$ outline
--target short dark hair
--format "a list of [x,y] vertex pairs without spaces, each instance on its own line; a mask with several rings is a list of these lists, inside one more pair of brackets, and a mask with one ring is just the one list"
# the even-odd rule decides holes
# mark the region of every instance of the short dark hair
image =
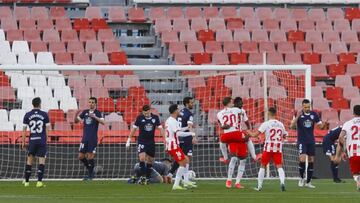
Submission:
[[178,105],[176,104],[171,104],[169,107],[169,113],[172,114],[178,109]]
[[308,99],[304,99],[302,102],[302,104],[310,104],[310,100]]
[[233,102],[235,105],[240,104],[240,101],[242,105],[242,98],[240,97],[236,97]]
[[190,100],[194,99],[191,97],[185,97],[183,100],[183,105],[185,105],[185,106],[190,103]]
[[142,107],[142,111],[147,111],[151,109],[149,105],[145,105]]
[[95,102],[96,105],[97,103],[97,98],[95,97],[90,97],[89,100],[94,100]]
[[40,107],[41,101],[42,100],[38,97],[34,97],[36,98],[33,98],[32,103],[33,107],[37,108]]
[[225,97],[223,100],[223,105],[226,106],[230,103],[232,98],[230,97]]
[[356,105],[353,107],[353,111],[354,115],[359,116],[360,116],[360,105]]
[[268,110],[268,112],[272,114],[272,115],[276,115],[277,111],[275,107],[270,107]]

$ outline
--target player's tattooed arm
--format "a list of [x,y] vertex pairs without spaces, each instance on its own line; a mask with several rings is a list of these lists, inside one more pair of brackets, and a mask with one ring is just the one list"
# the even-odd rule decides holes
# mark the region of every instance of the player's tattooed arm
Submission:
[[340,163],[342,154],[343,154],[345,147],[344,149],[345,140],[345,136],[346,132],[345,131],[341,131],[340,135],[339,136],[339,144],[337,146],[335,160],[333,160],[337,163]]

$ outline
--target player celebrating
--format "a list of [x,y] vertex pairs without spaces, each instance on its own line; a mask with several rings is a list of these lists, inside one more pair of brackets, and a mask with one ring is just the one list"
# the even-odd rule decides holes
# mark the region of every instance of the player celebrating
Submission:
[[88,173],[84,180],[92,180],[94,177],[94,171],[95,163],[94,159],[98,140],[98,129],[99,123],[104,125],[105,123],[102,113],[96,109],[97,103],[97,99],[94,97],[89,97],[89,109],[83,110],[80,115],[80,110],[76,115],[74,121],[76,123],[81,122],[79,121],[84,120],[83,129],[83,136],[80,145],[78,158],[84,165],[88,169]]
[[258,186],[254,189],[261,192],[266,167],[269,163],[271,159],[272,159],[277,169],[279,176],[281,187],[281,191],[285,191],[285,173],[282,167],[282,149],[283,139],[287,134],[285,129],[283,123],[282,123],[276,119],[276,110],[273,106],[268,109],[268,114],[269,120],[261,124],[257,132],[248,132],[250,136],[254,137],[258,137],[261,133],[265,133],[265,141],[263,153],[262,152],[261,166],[258,173]]
[[[309,188],[316,188],[311,182],[312,177],[314,169],[315,144],[314,131],[314,126],[315,124],[319,126],[319,128],[323,129],[325,125],[319,118],[318,114],[310,109],[310,102],[307,98],[302,101],[302,109],[298,111],[296,117],[292,120],[291,124],[291,128],[297,127],[297,136],[298,140],[297,141],[299,153],[299,167],[300,179],[298,184],[299,188],[305,186]],[[307,179],[305,184],[304,178],[306,162],[306,156],[308,156]]]
[[156,128],[160,129],[161,136],[164,136],[164,132],[158,116],[151,113],[151,109],[149,105],[144,105],[142,109],[142,113],[137,117],[126,143],[126,148],[129,148],[130,146],[131,137],[135,134],[136,130],[139,129],[139,134],[137,146],[138,153],[139,159],[139,165],[141,169],[140,173],[141,177],[139,181],[140,184],[147,184],[147,183],[151,176],[153,161],[154,163],[155,151],[155,141],[154,137]]
[[[174,184],[172,189],[175,190],[184,190],[187,188],[193,188],[197,186],[195,185],[189,181],[187,173],[188,173],[186,166],[189,162],[189,161],[188,157],[184,154],[179,145],[179,141],[177,135],[177,134],[181,129],[177,119],[179,115],[179,110],[177,105],[176,104],[172,104],[169,108],[170,117],[166,120],[165,124],[166,134],[165,141],[166,139],[166,150],[173,158],[179,165],[179,167],[176,173],[176,176]],[[180,187],[180,181],[184,176],[184,187]]]
[[332,172],[333,180],[336,183],[340,183],[344,182],[338,177],[338,170],[339,164],[335,163],[336,147],[335,143],[338,139],[340,134],[342,130],[342,126],[339,126],[335,128],[330,130],[329,131],[326,136],[324,136],[322,145],[323,147],[324,154],[325,154],[329,157],[330,161],[330,168]]
[[49,120],[48,114],[40,109],[41,107],[41,100],[38,96],[32,100],[33,109],[30,112],[26,113],[23,119],[23,123],[24,125],[22,135],[22,141],[21,146],[24,151],[26,143],[25,144],[27,125],[30,129],[30,133],[27,160],[25,168],[25,179],[24,186],[27,187],[29,186],[29,179],[31,175],[32,165],[35,160],[35,156],[39,158],[39,162],[37,174],[38,176],[38,181],[35,187],[43,187],[45,186],[42,181],[44,173],[45,167],[45,162],[47,151],[46,145],[47,141],[47,137],[50,125]]
[[353,177],[356,182],[357,186],[357,190],[360,190],[360,134],[359,132],[360,128],[360,105],[355,105],[353,109],[353,113],[355,117],[349,121],[345,122],[339,137],[339,143],[337,147],[336,154],[335,162],[338,163],[340,162],[342,153],[346,148],[349,159],[350,168],[353,176]]

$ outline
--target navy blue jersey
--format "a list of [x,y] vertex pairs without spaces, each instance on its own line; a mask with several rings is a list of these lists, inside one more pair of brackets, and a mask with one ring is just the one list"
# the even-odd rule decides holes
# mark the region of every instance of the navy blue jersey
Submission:
[[184,130],[184,132],[189,132],[188,125],[190,122],[192,125],[193,121],[193,115],[191,111],[187,108],[183,108],[180,112],[180,114],[178,118],[178,122],[181,123],[181,128],[185,129]]
[[46,144],[46,126],[49,122],[49,118],[47,113],[38,109],[34,109],[26,113],[23,120],[23,124],[28,125],[30,130],[30,143],[36,142],[37,143]]
[[324,140],[327,140],[334,143],[339,137],[340,134],[342,130],[342,126],[338,126],[338,127],[332,129],[328,131],[327,135],[324,138]]
[[153,114],[148,118],[147,118],[142,114],[138,116],[134,124],[134,125],[135,128],[139,128],[139,131],[138,142],[143,143],[155,142],[154,137],[156,128],[161,125],[160,120],[158,116]]
[[297,129],[298,143],[315,143],[314,132],[314,125],[321,121],[320,120],[319,117],[317,113],[313,111],[312,111],[308,114],[303,113],[298,119],[297,124]]
[[[89,108],[88,110],[84,110],[79,116],[80,118],[84,120],[83,135],[82,141],[83,140],[97,140],[98,137],[97,137],[99,122],[93,118],[91,118],[89,114],[90,112]],[[95,109],[93,113],[99,118],[103,118],[103,116],[101,112],[99,110]]]

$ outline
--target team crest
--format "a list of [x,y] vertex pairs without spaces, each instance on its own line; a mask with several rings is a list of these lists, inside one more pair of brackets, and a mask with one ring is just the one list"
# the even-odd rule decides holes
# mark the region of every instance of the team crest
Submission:
[[310,118],[313,119],[314,119],[314,115],[310,115]]
[[155,119],[152,119],[152,123],[155,123]]

